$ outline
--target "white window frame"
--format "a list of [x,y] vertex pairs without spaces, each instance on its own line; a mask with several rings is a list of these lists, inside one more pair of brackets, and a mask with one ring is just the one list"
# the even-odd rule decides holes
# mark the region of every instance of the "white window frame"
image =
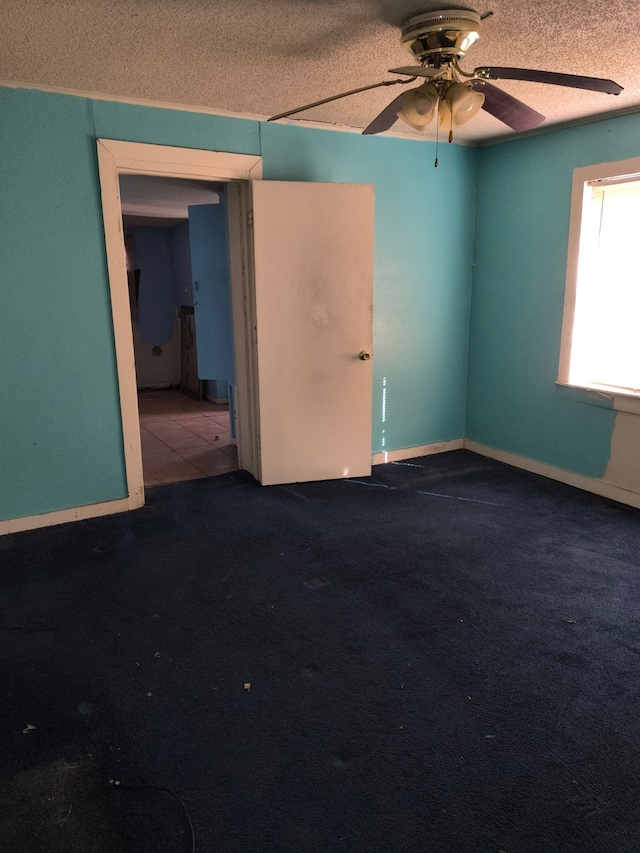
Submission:
[[578,279],[580,244],[585,205],[590,199],[591,189],[590,184],[599,181],[615,183],[631,180],[640,180],[640,157],[625,160],[589,166],[575,169],[573,173],[565,295],[558,377],[558,385],[584,389],[612,398],[614,402],[614,408],[640,413],[640,393],[614,386],[595,385],[578,385],[574,382],[570,382],[570,368]]

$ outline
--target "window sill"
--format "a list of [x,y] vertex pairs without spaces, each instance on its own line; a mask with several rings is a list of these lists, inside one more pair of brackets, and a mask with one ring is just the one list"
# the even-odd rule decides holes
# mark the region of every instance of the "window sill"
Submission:
[[634,414],[640,414],[640,394],[630,391],[626,393],[614,388],[606,388],[598,389],[591,387],[571,385],[557,381],[556,386],[557,395],[559,399],[601,407]]

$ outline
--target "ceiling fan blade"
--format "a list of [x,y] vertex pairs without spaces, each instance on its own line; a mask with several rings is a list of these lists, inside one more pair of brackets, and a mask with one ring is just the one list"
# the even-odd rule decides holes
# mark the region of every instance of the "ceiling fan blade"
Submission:
[[623,87],[611,80],[570,74],[506,67],[482,67],[475,69],[475,73],[491,79],[519,80],[524,81],[545,83],[618,95],[623,91]]
[[485,100],[482,108],[515,131],[520,132],[533,129],[544,121],[545,117],[516,98],[487,82],[482,80],[476,80],[471,83],[471,88],[485,95]]
[[438,79],[446,74],[446,70],[426,67],[413,65],[414,66],[407,66],[391,69],[389,69],[389,73],[392,73],[404,75],[410,75],[414,77],[423,77],[431,79]]
[[[412,80],[391,80],[369,85],[351,90],[313,102],[273,116],[267,119],[267,121],[273,121],[287,117],[312,108],[318,106],[355,94],[380,87],[408,83]],[[415,80],[415,76],[411,79]]]
[[399,119],[397,114],[401,107],[402,103],[402,94],[397,97],[380,112],[366,128],[362,131],[363,135],[373,135],[387,130]]

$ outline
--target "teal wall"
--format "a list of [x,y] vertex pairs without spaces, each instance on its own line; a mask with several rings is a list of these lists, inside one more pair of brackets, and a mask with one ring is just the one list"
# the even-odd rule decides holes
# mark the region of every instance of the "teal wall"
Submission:
[[11,90],[0,90],[0,361],[0,518],[20,516],[121,497],[126,494],[117,388],[93,126],[88,103],[82,99]]
[[640,115],[625,116],[478,149],[441,145],[437,170],[432,143],[258,122],[10,88],[0,90],[0,353],[0,518],[12,518],[124,497],[126,489],[95,142],[97,137],[263,155],[264,179],[374,183],[376,192],[373,451],[392,450],[463,437],[583,475],[601,477],[608,462],[615,414],[607,404],[594,405],[585,394],[556,388],[565,279],[572,170],[576,167],[640,156]]
[[[374,450],[398,448],[457,438],[464,435],[467,351],[477,152],[455,146],[441,146],[439,169],[433,169],[433,147],[429,143],[258,123],[251,121],[10,88],[0,90],[0,347],[2,356],[0,426],[0,518],[12,518],[124,497],[126,489],[95,142],[98,137],[262,155],[265,179],[370,182],[376,185]],[[383,381],[387,389],[385,422],[381,417]]]
[[565,284],[572,174],[574,167],[640,156],[640,115],[631,115],[494,145],[480,150],[478,201],[469,359],[467,437],[480,443],[592,477],[602,477],[608,461],[615,414],[609,404],[593,405],[586,394],[556,387]]

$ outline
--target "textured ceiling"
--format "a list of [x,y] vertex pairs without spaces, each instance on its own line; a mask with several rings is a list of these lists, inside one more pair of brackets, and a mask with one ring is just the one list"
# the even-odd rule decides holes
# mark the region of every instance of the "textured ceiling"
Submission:
[[[49,87],[265,117],[336,93],[392,78],[386,69],[412,63],[409,53],[401,46],[399,26],[412,13],[442,8],[458,8],[457,4],[420,0],[4,0],[0,33],[0,81]],[[495,14],[482,24],[480,42],[471,48],[462,65],[466,70],[481,65],[515,66],[611,78],[625,88],[619,97],[541,84],[500,81],[497,85],[547,116],[546,126],[620,110],[640,109],[640,52],[638,0],[566,2],[551,0],[486,0],[486,5],[472,7],[481,14],[491,11]],[[355,95],[303,113],[296,119],[362,129],[401,89],[392,86]],[[484,111],[457,132],[458,141],[477,142],[513,133]],[[392,130],[417,135],[399,121]]]

